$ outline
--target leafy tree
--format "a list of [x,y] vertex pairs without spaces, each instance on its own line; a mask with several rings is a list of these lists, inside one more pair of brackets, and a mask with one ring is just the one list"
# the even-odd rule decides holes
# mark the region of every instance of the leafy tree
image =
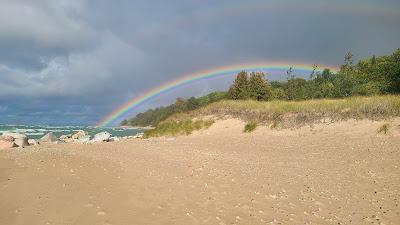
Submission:
[[279,87],[277,88],[272,88],[271,91],[271,99],[282,100],[288,99],[287,98],[287,96],[284,88]]
[[237,100],[244,99],[248,99],[249,97],[249,92],[248,90],[249,86],[248,73],[244,71],[241,71],[237,76],[234,82],[231,86],[228,91],[228,97],[231,99]]
[[331,69],[325,69],[323,70],[321,75],[324,80],[327,81],[331,81],[333,77],[333,73],[329,70]]
[[352,71],[353,69],[353,54],[351,52],[347,52],[345,56],[344,63],[341,67],[341,72],[345,73],[348,72]]
[[121,121],[120,125],[124,126],[128,125],[128,120],[124,119],[125,120]]
[[289,100],[306,99],[306,86],[307,82],[305,79],[299,78],[293,78],[288,80],[286,91],[287,99]]
[[356,85],[353,89],[352,94],[355,95],[367,96],[372,95],[376,95],[380,94],[380,88],[378,83],[373,82],[363,83],[365,84]]
[[334,85],[330,82],[329,81],[327,82],[322,83],[321,88],[321,94],[323,98],[330,98],[334,97]]
[[339,98],[348,97],[352,95],[352,90],[356,83],[356,80],[351,76],[346,74],[338,73],[334,78],[332,82],[334,86],[334,91],[333,95],[334,97]]
[[269,86],[266,81],[264,73],[256,72],[252,72],[250,75],[248,89],[248,94],[250,98],[259,101],[265,101],[271,98],[271,91]]

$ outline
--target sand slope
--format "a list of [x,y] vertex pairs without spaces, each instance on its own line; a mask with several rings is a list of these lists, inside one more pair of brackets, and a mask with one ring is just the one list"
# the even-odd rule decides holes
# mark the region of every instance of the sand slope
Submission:
[[230,224],[400,224],[400,127],[400,120],[392,120],[392,127],[388,135],[377,134],[377,129],[385,122],[353,121],[303,128],[295,130],[271,130],[267,128],[259,128],[252,134],[242,134],[244,123],[234,120],[219,121],[208,130],[198,132],[188,137],[133,140],[111,143],[84,145],[73,144],[57,145],[44,145],[26,148],[22,150],[15,149],[0,152],[0,224],[85,224]]

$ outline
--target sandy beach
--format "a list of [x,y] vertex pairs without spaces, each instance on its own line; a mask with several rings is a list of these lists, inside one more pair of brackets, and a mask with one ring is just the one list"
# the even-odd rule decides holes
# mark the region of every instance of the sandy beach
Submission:
[[27,224],[92,225],[159,224],[374,224],[400,224],[400,119],[391,120],[389,133],[385,135],[376,132],[385,121],[351,121],[305,127],[298,129],[273,130],[261,126],[252,133],[242,133],[244,122],[231,119],[216,122],[210,129],[197,132],[189,136],[173,138],[134,139],[108,143],[86,144],[50,144],[0,151],[0,223],[6,225]]

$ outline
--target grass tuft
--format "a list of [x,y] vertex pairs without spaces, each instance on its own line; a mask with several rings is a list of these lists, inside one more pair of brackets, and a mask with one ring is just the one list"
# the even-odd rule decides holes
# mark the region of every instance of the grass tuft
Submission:
[[167,136],[189,135],[190,134],[194,131],[210,127],[214,122],[215,121],[209,120],[198,120],[194,121],[190,120],[185,120],[183,121],[167,121],[159,124],[153,129],[149,130],[144,133],[144,138],[154,137]]
[[390,124],[386,123],[387,124],[383,124],[380,128],[379,126],[378,133],[382,133],[386,135],[387,134],[388,134],[390,126]]
[[244,128],[244,131],[242,132],[246,132],[249,133],[255,130],[257,126],[257,123],[255,122],[250,122],[246,124]]

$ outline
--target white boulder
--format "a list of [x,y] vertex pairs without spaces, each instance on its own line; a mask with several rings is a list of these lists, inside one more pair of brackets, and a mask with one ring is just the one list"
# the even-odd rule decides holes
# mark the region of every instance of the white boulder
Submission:
[[71,136],[72,139],[79,139],[86,136],[87,134],[88,136],[87,132],[86,132],[82,130],[79,131]]
[[0,136],[0,150],[5,149],[14,148],[12,147],[17,147],[17,146],[14,142],[15,139],[13,137],[9,136]]
[[74,142],[79,143],[86,144],[90,143],[91,139],[91,136],[90,135],[86,135],[84,136],[83,136],[78,139],[74,140]]
[[68,134],[66,135],[61,135],[59,139],[64,142],[67,143],[74,141],[74,139],[72,139],[72,134]]
[[42,142],[55,143],[59,141],[59,139],[51,132],[48,133],[40,139],[40,142]]
[[29,146],[28,139],[28,137],[26,135],[18,133],[4,133],[3,136],[8,136],[14,138],[14,142],[17,146],[22,148],[26,146]]
[[38,140],[33,139],[29,139],[28,142],[30,145],[35,145],[35,146],[40,144]]
[[111,134],[105,131],[103,132],[98,133],[93,137],[92,142],[108,142],[110,140],[111,136]]

